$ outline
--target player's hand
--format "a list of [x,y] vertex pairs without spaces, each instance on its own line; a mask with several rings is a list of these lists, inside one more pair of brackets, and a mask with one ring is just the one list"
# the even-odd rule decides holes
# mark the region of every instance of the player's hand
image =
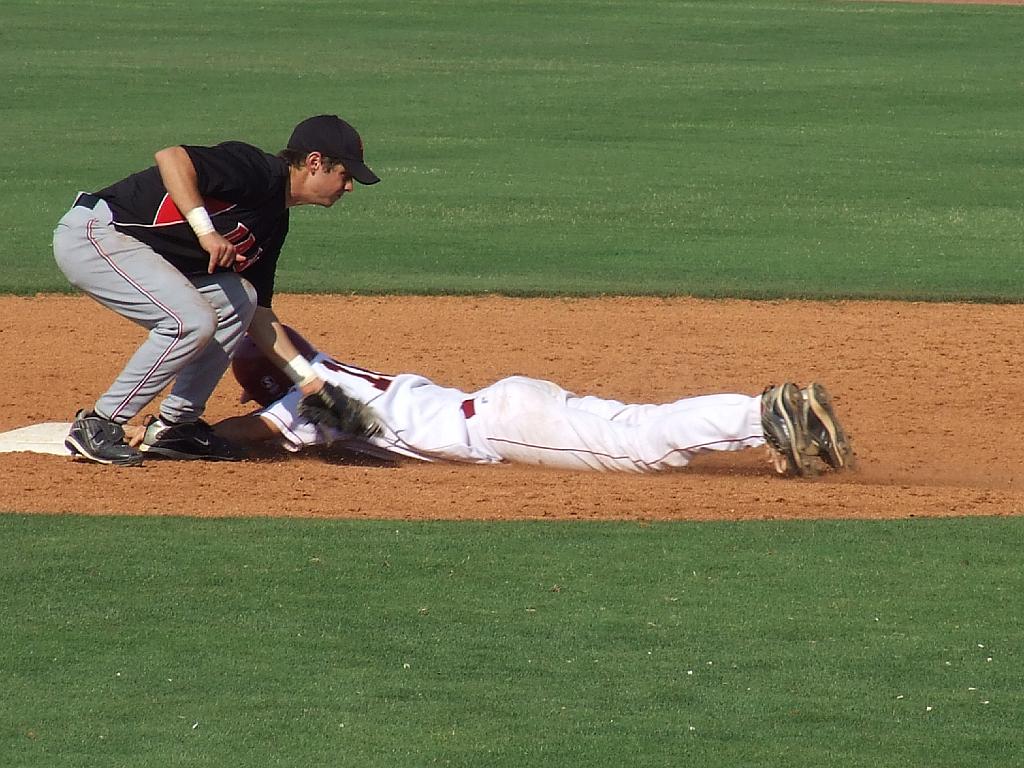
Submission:
[[199,237],[199,243],[210,256],[208,273],[212,275],[218,267],[228,268],[239,262],[244,261],[245,257],[237,252],[234,245],[217,232],[214,231]]
[[146,432],[145,426],[133,425],[125,425],[124,427],[125,439],[131,447],[136,448],[141,444]]

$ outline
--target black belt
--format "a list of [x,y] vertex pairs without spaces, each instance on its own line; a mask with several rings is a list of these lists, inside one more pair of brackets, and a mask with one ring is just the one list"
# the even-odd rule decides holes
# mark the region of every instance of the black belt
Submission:
[[461,405],[461,410],[464,416],[467,420],[471,418],[475,415],[475,408],[474,399],[465,399]]
[[98,203],[102,202],[103,199],[94,194],[82,192],[78,195],[74,203],[73,207],[81,207],[89,209],[94,209]]

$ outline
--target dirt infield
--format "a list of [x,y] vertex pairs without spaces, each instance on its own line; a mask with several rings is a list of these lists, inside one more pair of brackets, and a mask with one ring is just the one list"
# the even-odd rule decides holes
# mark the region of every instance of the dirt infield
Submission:
[[[723,391],[757,393],[770,381],[819,379],[828,384],[853,439],[860,466],[854,471],[806,481],[772,476],[761,450],[702,459],[681,472],[656,476],[604,475],[504,466],[407,465],[396,468],[357,466],[317,457],[232,464],[151,461],[141,468],[109,468],[46,455],[0,454],[0,510],[46,513],[298,516],[429,519],[719,519],[854,518],[1024,514],[1024,414],[1019,406],[1019,333],[1024,324],[1024,306],[854,302],[838,303],[710,301],[683,299],[552,299],[280,296],[276,308],[280,316],[334,355],[384,372],[415,371],[468,391],[515,372],[555,380],[574,391],[645,402]],[[142,337],[142,331],[82,297],[0,297],[0,431],[38,422],[68,420],[107,386]],[[216,391],[207,415],[213,420],[245,411],[230,373]]]

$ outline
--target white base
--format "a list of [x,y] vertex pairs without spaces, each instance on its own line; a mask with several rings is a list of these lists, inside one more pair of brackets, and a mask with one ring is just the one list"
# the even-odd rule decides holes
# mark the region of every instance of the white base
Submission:
[[64,445],[64,441],[71,427],[71,423],[65,422],[48,422],[28,426],[0,433],[0,453],[17,452],[28,452],[67,456],[72,454]]

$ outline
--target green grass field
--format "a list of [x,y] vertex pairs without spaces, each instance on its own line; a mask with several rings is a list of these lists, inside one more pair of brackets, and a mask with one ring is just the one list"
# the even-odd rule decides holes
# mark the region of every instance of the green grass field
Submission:
[[548,294],[624,293],[765,296],[895,296],[1020,301],[1024,282],[1019,196],[1024,128],[1019,112],[1024,14],[1017,8],[733,0],[603,2],[599,0],[484,2],[478,0],[234,3],[5,0],[0,41],[0,77],[7,83],[0,132],[6,159],[0,190],[0,291],[66,290],[49,249],[50,232],[78,189],[96,189],[146,165],[162,145],[243,138],[276,152],[298,119],[325,109],[346,115],[366,137],[368,157],[385,182],[357,192],[338,211],[298,210],[280,274],[281,288],[289,291]]
[[631,524],[315,522],[26,517],[0,516],[5,552],[0,588],[5,643],[0,648],[0,749],[8,766],[426,766],[586,766],[633,765],[910,766],[1013,765],[1020,754],[1024,696],[1020,689],[1023,521],[1019,519],[836,523]]
[[[78,189],[96,189],[146,165],[161,146],[242,138],[275,152],[302,116],[335,110],[359,126],[382,185],[360,190],[335,211],[297,210],[280,272],[278,290],[341,292],[899,297],[1019,302],[1024,294],[1020,197],[1024,131],[1021,115],[1023,9],[772,0],[491,2],[270,0],[259,4],[96,0],[5,0],[0,8],[0,139],[5,150],[0,190],[0,294],[69,290],[52,259],[50,232]],[[895,766],[1013,766],[1023,753],[1021,521],[1017,518],[890,522],[697,524],[477,524],[35,517],[4,508],[0,522],[0,767],[217,766]]]

